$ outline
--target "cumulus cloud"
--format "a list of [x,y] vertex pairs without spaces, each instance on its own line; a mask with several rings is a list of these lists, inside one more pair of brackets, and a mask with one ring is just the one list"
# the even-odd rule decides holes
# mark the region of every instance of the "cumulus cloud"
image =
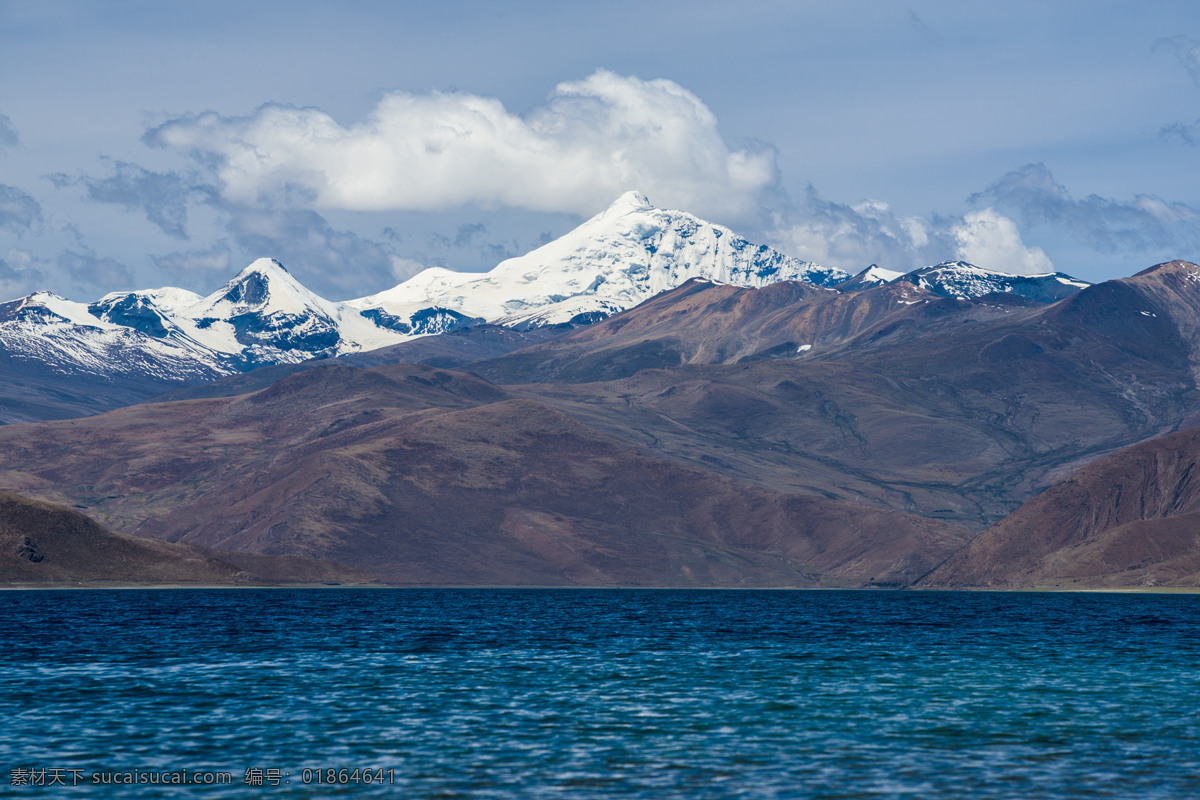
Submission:
[[873,200],[850,205],[826,201],[810,185],[804,198],[789,209],[777,224],[773,239],[784,250],[820,263],[853,271],[872,262],[896,268],[910,268],[943,260],[951,255],[991,269],[1020,274],[1044,273],[1055,269],[1051,258],[1042,248],[1025,244],[1021,232],[1045,228],[1065,232],[1093,251],[1112,254],[1193,253],[1200,244],[1200,212],[1183,203],[1170,203],[1151,195],[1138,195],[1127,202],[1093,195],[1076,200],[1043,164],[1031,164],[1007,174],[968,200],[979,208],[962,216],[901,216],[885,203]]
[[65,251],[57,257],[57,267],[78,282],[108,289],[131,288],[133,284],[133,278],[130,270],[126,265],[110,257],[99,256],[88,248],[85,252]]
[[12,123],[11,119],[4,114],[0,114],[0,152],[18,147],[20,143],[18,134]]
[[388,93],[365,121],[345,127],[322,110],[267,104],[249,116],[227,117],[211,111],[170,120],[145,134],[148,143],[185,152],[214,169],[226,202],[278,205],[289,198],[295,206],[352,210],[433,210],[468,204],[587,214],[598,212],[627,189],[639,188],[662,204],[716,217],[747,215],[756,209],[760,194],[777,180],[775,153],[767,148],[732,149],[719,135],[716,117],[696,96],[669,79],[643,80],[600,70],[583,80],[559,84],[544,104],[525,115],[512,114],[496,99],[465,93]]
[[160,173],[148,170],[136,164],[123,161],[113,161],[113,175],[100,179],[83,173],[72,177],[61,173],[46,176],[57,188],[80,185],[85,189],[87,198],[96,202],[117,205],[129,213],[142,212],[151,223],[170,236],[183,240],[189,238],[186,231],[188,203],[194,199],[211,200],[215,191],[175,172]]
[[1041,274],[1053,271],[1053,263],[1041,248],[1025,246],[1015,222],[990,208],[966,214],[961,224],[955,227],[954,236],[958,244],[957,253],[958,257],[969,262],[996,270],[1016,274]]
[[871,263],[910,267],[941,261],[952,251],[952,237],[944,220],[897,215],[888,204],[877,200],[867,200],[853,205],[834,202],[822,198],[813,186],[809,185],[802,199],[782,212],[773,223],[775,230],[771,237],[783,250],[824,265],[855,271]]
[[0,229],[7,230],[19,234],[28,231],[34,223],[41,219],[41,207],[31,196],[15,187],[0,184]]
[[1093,195],[1076,200],[1043,164],[1030,164],[1007,174],[991,186],[971,197],[972,202],[987,202],[990,206],[1015,215],[1023,225],[1031,227],[1045,225],[1062,230],[1099,252],[1140,254],[1145,252],[1178,251],[1194,251],[1200,244],[1200,212],[1183,203],[1170,203],[1152,195],[1137,195],[1131,200],[1124,201]]
[[788,207],[774,222],[774,231],[766,236],[782,250],[807,260],[855,272],[872,263],[905,270],[938,263],[952,257],[963,259],[982,267],[1018,274],[1027,274],[1052,271],[1054,265],[1043,250],[1026,246],[1014,221],[992,209],[969,213],[963,217],[940,215],[899,215],[887,203],[877,200],[866,200],[852,205],[824,200],[810,184],[802,201]]

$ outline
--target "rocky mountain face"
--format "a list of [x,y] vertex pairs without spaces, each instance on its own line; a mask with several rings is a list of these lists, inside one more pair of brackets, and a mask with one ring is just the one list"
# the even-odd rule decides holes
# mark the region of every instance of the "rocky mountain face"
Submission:
[[920,582],[927,588],[1110,587],[1141,587],[1200,586],[1200,429],[1192,428],[1129,447],[1078,470],[1052,486],[973,540]]
[[228,552],[190,545],[163,542],[110,532],[76,510],[0,491],[0,586],[40,586],[199,585],[241,586],[295,584],[375,584],[373,576],[336,565],[293,556],[275,556]]

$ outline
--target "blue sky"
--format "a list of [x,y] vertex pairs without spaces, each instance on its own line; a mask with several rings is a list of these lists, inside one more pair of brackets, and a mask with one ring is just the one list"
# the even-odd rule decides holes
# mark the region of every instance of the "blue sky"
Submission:
[[1127,275],[1165,259],[1200,260],[1200,8],[1195,2],[1106,3],[816,2],[397,3],[393,2],[0,2],[0,295],[8,299],[42,287],[82,301],[112,290],[172,285],[209,292],[257,256],[279,257],[305,284],[335,300],[382,290],[428,265],[480,271],[566,231],[628,189],[641,189],[658,205],[688,210],[799,257],[854,271],[872,263],[904,269],[955,257],[1009,272],[1060,270],[1094,281]]

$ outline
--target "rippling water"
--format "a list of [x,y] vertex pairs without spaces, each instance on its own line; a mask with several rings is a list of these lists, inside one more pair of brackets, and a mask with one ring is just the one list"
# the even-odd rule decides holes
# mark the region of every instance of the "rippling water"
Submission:
[[[989,593],[468,590],[319,590],[0,592],[0,690],[3,694],[0,795],[215,796],[243,795],[555,798],[634,797],[927,798],[1200,797],[1200,597]],[[228,772],[233,787],[92,786],[111,772],[179,773]],[[51,790],[21,785],[42,768],[69,785]]]

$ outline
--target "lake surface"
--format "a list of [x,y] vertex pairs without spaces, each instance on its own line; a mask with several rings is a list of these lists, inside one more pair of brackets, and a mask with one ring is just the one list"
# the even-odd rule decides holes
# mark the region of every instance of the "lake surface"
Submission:
[[[929,798],[1200,798],[1200,596],[1005,593],[266,589],[0,592],[1,796],[361,796],[421,798]],[[151,780],[224,781],[228,786],[160,786]],[[24,784],[57,779],[65,784],[48,789]]]

